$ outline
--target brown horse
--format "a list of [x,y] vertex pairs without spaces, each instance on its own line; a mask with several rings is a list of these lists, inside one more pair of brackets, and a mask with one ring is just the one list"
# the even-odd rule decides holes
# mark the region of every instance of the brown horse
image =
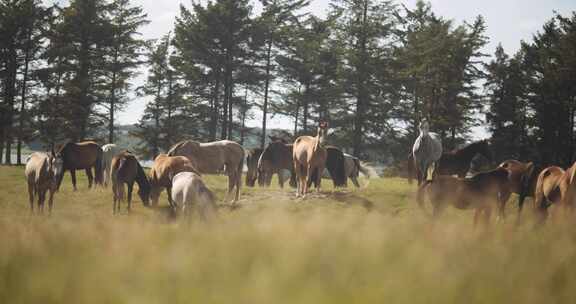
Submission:
[[[345,159],[344,154],[339,148],[332,146],[326,146],[327,157],[326,160],[326,168],[335,188],[347,186],[347,176],[345,170]],[[318,171],[314,171],[311,180],[308,181],[308,186],[309,188],[314,180],[315,184],[316,189],[320,186],[315,182],[319,179],[317,177]],[[321,173],[324,174],[324,172]]]
[[272,175],[277,174],[280,187],[283,188],[285,180],[281,170],[289,170],[291,173],[290,184],[295,186],[295,177],[293,163],[293,144],[288,144],[281,140],[275,141],[268,144],[263,151],[258,162],[257,170],[259,175],[258,179],[262,186],[270,186]]
[[225,140],[207,143],[200,143],[195,141],[188,140],[177,143],[166,153],[170,156],[184,156],[191,160],[197,167],[198,171],[203,174],[218,174],[225,172],[228,177],[228,198],[235,189],[234,202],[238,201],[241,184],[241,179],[245,154],[243,147],[239,144],[229,140]]
[[[439,175],[456,175],[461,178],[465,177],[470,168],[472,159],[478,154],[483,156],[490,161],[493,159],[489,144],[487,140],[482,140],[470,144],[460,149],[456,149],[448,152],[443,152],[438,162],[437,173]],[[414,175],[415,166],[414,165],[413,155],[411,152],[408,158],[408,175],[409,183],[412,183],[412,179]]]
[[[56,152],[56,156],[63,159],[63,171],[59,178],[58,185],[58,189],[59,189],[66,170],[70,171],[74,191],[77,191],[75,170],[84,169],[87,175],[89,184],[89,188],[91,188],[94,180],[96,185],[103,185],[103,151],[97,143],[93,141],[85,141],[77,143],[68,142],[62,145]],[[91,170],[94,168],[95,180]]]
[[537,182],[534,194],[534,205],[536,212],[538,222],[543,222],[547,217],[547,210],[550,205],[555,204],[560,204],[562,200],[562,197],[559,185],[565,172],[562,168],[556,166],[552,166],[543,170],[538,176]]
[[573,216],[574,210],[576,206],[576,161],[571,167],[564,171],[562,175],[557,178],[556,186],[548,186],[549,193],[545,200],[537,200],[541,197],[536,196],[536,203],[540,220],[543,221],[547,218],[547,208],[551,205],[555,204],[563,209],[564,209],[565,215],[570,217]]
[[55,155],[53,150],[50,154],[37,152],[31,154],[27,161],[25,169],[25,175],[27,180],[30,206],[30,212],[34,213],[34,196],[38,196],[38,211],[43,212],[44,204],[47,190],[49,193],[49,211],[51,214],[53,203],[53,196],[57,189],[58,178],[62,174],[63,166],[63,160]]
[[[298,185],[297,196],[305,196],[308,190],[308,182],[312,180],[312,175],[314,171],[322,172],[324,171],[327,155],[326,149],[323,147],[328,127],[328,122],[322,121],[319,125],[316,137],[306,136],[300,136],[295,140],[293,148],[293,161]],[[320,191],[321,179],[322,174],[317,174],[316,179],[317,191]]]
[[506,203],[512,193],[518,194],[519,197],[518,202],[518,211],[517,224],[519,224],[521,219],[521,214],[526,197],[533,197],[536,189],[538,177],[542,169],[531,162],[525,163],[515,160],[506,160],[498,166],[509,171],[509,191],[505,192],[501,194],[501,206],[499,210],[499,216],[504,219],[505,215],[505,211]]
[[149,199],[151,188],[150,183],[143,168],[142,168],[137,159],[133,154],[127,151],[123,151],[113,157],[112,159],[109,179],[112,181],[112,187],[114,204],[113,205],[113,213],[120,213],[121,203],[124,199],[124,184],[127,184],[127,190],[128,212],[130,212],[131,206],[132,194],[134,182],[138,183],[139,189],[138,193],[144,205],[149,207]]
[[172,177],[181,172],[193,172],[198,174],[198,171],[192,162],[187,158],[183,156],[169,156],[165,154],[160,154],[155,158],[154,163],[149,173],[151,189],[151,193],[150,194],[153,206],[157,206],[159,197],[162,190],[166,189],[170,206],[174,207],[171,197]]
[[[425,182],[422,187],[421,193],[427,193],[430,200],[433,206],[433,213],[434,217],[438,217],[447,204],[451,204],[458,209],[475,209],[474,224],[475,226],[482,215],[486,223],[489,221],[492,209],[498,206],[500,193],[507,190],[508,184],[508,171],[502,168],[498,168],[494,170],[478,173],[469,178],[459,178],[445,175],[437,176],[434,180]],[[423,209],[423,199],[422,195],[418,195],[418,203]]]
[[246,162],[247,164],[246,185],[250,187],[254,187],[257,179],[258,179],[258,162],[263,150],[264,149],[258,148],[247,150]]

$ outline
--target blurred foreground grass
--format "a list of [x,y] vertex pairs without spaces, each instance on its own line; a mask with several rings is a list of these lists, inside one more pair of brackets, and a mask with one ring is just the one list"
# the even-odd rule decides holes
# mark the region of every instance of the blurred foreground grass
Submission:
[[[489,229],[473,229],[471,212],[461,212],[449,209],[436,224],[424,217],[413,201],[414,188],[401,179],[376,179],[362,190],[332,191],[331,182],[323,181],[325,193],[311,195],[306,201],[295,200],[293,190],[244,188],[239,208],[220,207],[218,219],[210,223],[170,220],[165,208],[146,209],[135,195],[132,213],[112,216],[111,189],[88,190],[84,174],[79,173],[79,192],[72,192],[68,174],[56,199],[53,216],[30,216],[22,167],[0,167],[0,303],[354,303],[576,303],[576,232],[572,225],[550,225],[536,232],[528,225],[513,230],[513,216],[505,222],[493,223]],[[223,199],[226,181],[224,177],[206,176],[207,184]],[[160,205],[167,204],[164,197]]]

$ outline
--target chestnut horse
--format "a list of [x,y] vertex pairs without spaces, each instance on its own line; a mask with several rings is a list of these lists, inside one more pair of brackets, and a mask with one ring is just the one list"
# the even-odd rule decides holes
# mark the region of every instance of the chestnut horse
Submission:
[[324,147],[324,141],[327,133],[328,123],[322,120],[319,125],[316,137],[306,136],[300,136],[295,140],[293,148],[293,163],[298,185],[297,196],[305,196],[308,190],[308,182],[312,180],[312,175],[314,171],[318,171],[321,174],[317,174],[315,182],[317,186],[316,190],[319,191],[320,189],[322,173],[324,171],[327,155],[326,149]]
[[[103,181],[103,151],[97,143],[93,141],[86,141],[77,143],[68,142],[62,145],[56,152],[56,157],[63,158],[63,171],[60,175],[57,188],[59,189],[66,170],[70,171],[74,191],[77,191],[76,182],[76,177],[75,170],[84,169],[87,175],[89,184],[89,188],[91,188],[93,183],[102,185]],[[94,168],[95,180],[92,172],[92,168]]]
[[559,187],[563,176],[565,175],[565,171],[561,168],[556,166],[552,166],[543,170],[538,176],[534,194],[534,205],[536,212],[538,222],[543,222],[547,217],[548,212],[547,210],[550,205],[555,204],[560,204],[562,200],[562,194]]
[[[566,216],[572,217],[574,212],[576,195],[576,161],[572,166],[565,171],[560,176],[556,175],[557,180],[555,188],[551,181],[546,184],[546,177],[543,177],[543,186],[549,186],[547,188],[543,187],[543,190],[549,190],[550,194],[543,191],[539,191],[547,195],[544,199],[540,200],[541,197],[537,187],[536,201],[536,205],[539,215],[540,221],[544,221],[547,216],[547,208],[551,205],[555,204],[563,209]],[[544,170],[539,177],[548,171]],[[548,185],[552,183],[552,186]]]
[[[497,168],[493,170],[478,173],[469,178],[460,178],[444,175],[437,176],[431,181],[426,181],[422,186],[421,194],[427,194],[433,206],[433,216],[437,218],[448,203],[459,209],[475,209],[474,225],[476,225],[480,217],[484,215],[484,220],[487,224],[490,218],[492,209],[498,206],[500,193],[507,190],[508,184],[508,170],[501,168]],[[424,204],[423,195],[418,195],[417,200],[422,209]]]
[[218,174],[225,172],[228,177],[228,198],[235,189],[234,202],[238,201],[241,184],[241,179],[245,154],[243,147],[239,144],[233,141],[227,140],[205,143],[201,143],[190,140],[185,140],[174,145],[168,152],[168,156],[184,156],[191,160],[194,165],[197,166],[198,171],[203,174]]
[[127,151],[123,151],[113,157],[110,170],[110,179],[112,183],[113,197],[114,202],[113,207],[113,214],[120,213],[121,203],[124,199],[124,184],[127,184],[127,199],[128,205],[127,209],[129,213],[131,209],[132,194],[134,182],[138,184],[139,189],[138,193],[144,205],[149,207],[149,199],[151,188],[150,183],[143,168],[142,168],[137,159],[133,154]]
[[50,154],[37,152],[31,154],[28,158],[25,169],[25,175],[27,180],[30,206],[30,212],[34,213],[34,197],[37,196],[38,200],[38,210],[43,213],[44,204],[47,190],[49,193],[49,211],[51,214],[53,203],[53,197],[56,190],[59,176],[62,174],[63,166],[63,160],[55,155],[53,150]]
[[151,192],[150,194],[153,206],[157,206],[159,197],[162,189],[166,189],[168,195],[168,199],[170,207],[174,207],[175,206],[172,200],[171,190],[172,184],[172,177],[181,172],[193,172],[198,174],[198,171],[192,162],[187,158],[183,156],[169,156],[165,154],[160,154],[155,158],[154,163],[149,173],[151,188]]

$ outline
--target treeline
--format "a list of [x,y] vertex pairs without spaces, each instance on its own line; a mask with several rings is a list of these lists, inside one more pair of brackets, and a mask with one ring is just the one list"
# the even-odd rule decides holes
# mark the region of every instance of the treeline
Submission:
[[[107,130],[106,141],[114,142],[115,113],[132,98],[145,98],[149,101],[135,133],[142,141],[141,152],[149,156],[157,154],[183,138],[202,140],[233,139],[241,142],[250,131],[245,125],[257,113],[262,113],[261,145],[265,142],[268,119],[279,115],[293,119],[293,134],[313,133],[319,119],[327,119],[334,131],[329,141],[349,149],[354,154],[376,161],[388,156],[403,159],[417,134],[417,126],[424,117],[430,121],[432,129],[443,136],[445,148],[454,148],[470,137],[471,128],[483,122],[481,113],[486,113],[498,156],[537,159],[546,162],[569,162],[573,157],[575,50],[574,27],[576,16],[555,16],[530,43],[525,42],[518,54],[510,58],[499,49],[491,63],[484,64],[488,55],[480,52],[488,41],[482,16],[461,24],[434,14],[430,4],[420,0],[412,10],[393,1],[375,0],[333,0],[325,18],[305,13],[309,0],[233,0],[193,1],[190,6],[182,6],[172,29],[158,40],[145,41],[137,32],[148,21],[144,11],[127,0],[72,0],[65,6],[44,6],[40,0],[0,0],[0,85],[2,89],[0,147],[9,162],[11,146],[39,137],[48,142],[101,136],[103,128]],[[146,70],[146,80],[139,88],[132,85],[137,71]]]

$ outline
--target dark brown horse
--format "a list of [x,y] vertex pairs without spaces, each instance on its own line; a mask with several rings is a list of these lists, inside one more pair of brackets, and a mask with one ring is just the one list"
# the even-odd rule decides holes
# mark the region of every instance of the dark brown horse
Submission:
[[[456,175],[461,178],[465,177],[470,168],[472,159],[478,154],[483,156],[491,162],[493,158],[490,149],[488,141],[482,140],[470,144],[460,149],[456,149],[448,152],[444,152],[438,162],[438,167],[436,170],[436,174],[441,175]],[[409,183],[412,183],[412,179],[414,175],[415,168],[412,153],[409,154],[408,161],[408,175]]]
[[[347,186],[347,178],[345,170],[345,159],[344,154],[339,148],[332,146],[326,146],[327,157],[326,160],[326,168],[333,182],[335,188]],[[315,187],[319,187],[316,182],[318,179],[317,177],[318,171],[313,172],[311,180],[307,183],[309,188],[314,181]],[[325,172],[321,172],[322,175]]]
[[254,187],[257,179],[258,179],[258,162],[263,150],[264,149],[258,148],[247,150],[247,158],[246,156],[247,164],[246,185],[250,187]]
[[501,197],[502,203],[499,212],[499,216],[504,219],[505,215],[505,211],[506,203],[512,193],[518,194],[518,211],[517,224],[519,224],[521,219],[521,215],[525,200],[528,197],[533,197],[536,190],[536,188],[538,177],[543,168],[531,162],[526,163],[515,160],[506,160],[498,166],[509,171],[509,191],[502,193]]
[[293,144],[287,144],[282,140],[277,140],[268,144],[263,151],[259,159],[257,168],[259,184],[263,186],[269,186],[273,175],[277,173],[280,186],[282,189],[285,181],[281,170],[288,170],[291,172],[290,185],[295,187],[296,181],[294,171],[292,154],[293,150]]
[[[66,170],[70,171],[74,191],[77,191],[75,170],[84,169],[87,175],[89,184],[89,188],[91,188],[94,180],[95,184],[99,185],[103,185],[103,152],[100,146],[95,141],[86,141],[77,143],[68,142],[62,145],[56,152],[56,157],[59,157],[63,159],[63,170],[58,182],[58,190],[60,186]],[[94,176],[92,173],[92,168],[94,168]]]
[[497,168],[493,170],[479,173],[469,178],[458,178],[453,176],[445,175],[437,176],[434,180],[425,182],[417,198],[419,205],[423,208],[424,199],[420,193],[427,194],[433,206],[433,214],[436,218],[448,204],[452,205],[458,209],[475,209],[474,222],[475,226],[482,215],[486,223],[489,221],[492,209],[498,207],[500,193],[506,191],[509,186],[508,180],[509,172],[503,168]]
[[149,201],[151,186],[145,172],[134,155],[126,150],[114,156],[111,163],[111,174],[110,179],[112,182],[113,197],[114,201],[113,210],[114,214],[120,212],[121,203],[124,199],[124,184],[127,184],[127,190],[128,212],[130,212],[131,206],[132,194],[134,182],[138,183],[139,189],[138,193],[144,205],[149,207]]

